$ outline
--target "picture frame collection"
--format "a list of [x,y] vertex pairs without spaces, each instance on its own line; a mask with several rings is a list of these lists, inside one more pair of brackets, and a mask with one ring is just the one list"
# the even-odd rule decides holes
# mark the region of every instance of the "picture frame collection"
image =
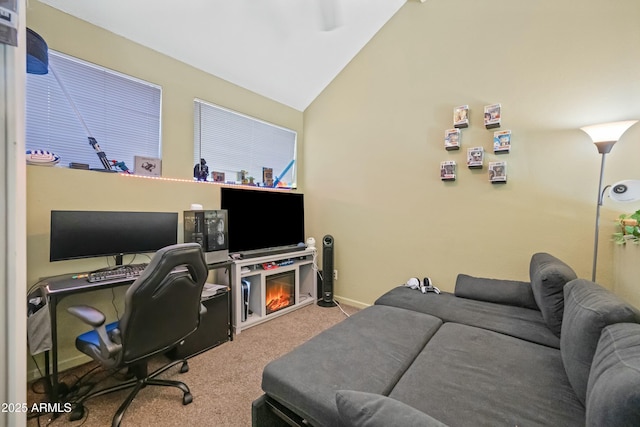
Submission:
[[[444,143],[445,150],[449,152],[461,151],[463,130],[469,127],[469,105],[461,105],[453,108],[453,127],[445,130]],[[494,130],[492,142],[493,153],[498,155],[510,153],[512,130]],[[502,109],[501,104],[492,104],[484,106],[484,127],[488,130],[499,129],[501,125]],[[493,184],[503,184],[507,182],[507,161],[493,161],[488,163],[488,169],[489,181]],[[484,169],[485,149],[481,146],[466,148],[466,164],[469,169]],[[440,163],[440,176],[442,181],[455,181],[457,177],[457,162],[453,160],[445,160]]]

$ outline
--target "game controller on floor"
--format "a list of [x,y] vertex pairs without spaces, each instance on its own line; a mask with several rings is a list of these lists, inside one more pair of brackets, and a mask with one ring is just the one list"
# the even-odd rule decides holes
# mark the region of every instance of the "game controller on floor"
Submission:
[[432,283],[431,279],[428,277],[426,277],[421,281],[417,278],[414,277],[409,279],[404,286],[410,287],[412,289],[419,289],[424,295],[428,292],[433,292],[439,295],[441,291],[435,286]]

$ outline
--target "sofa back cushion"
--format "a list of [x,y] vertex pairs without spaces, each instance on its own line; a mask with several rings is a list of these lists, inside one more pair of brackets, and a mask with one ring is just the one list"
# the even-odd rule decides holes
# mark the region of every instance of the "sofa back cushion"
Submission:
[[604,328],[595,353],[588,382],[586,412],[586,427],[597,427],[606,425],[625,426],[640,426],[640,324],[624,323],[618,323]]
[[533,295],[536,302],[548,327],[556,336],[560,337],[561,332],[564,307],[563,287],[570,281],[577,278],[577,276],[573,269],[557,258],[547,253],[537,253],[532,256],[530,263],[530,278]]
[[579,399],[584,405],[586,401],[587,387],[591,366],[602,331],[607,326],[618,323],[639,323],[640,315],[637,311],[610,292],[593,282],[583,279],[577,279],[568,283],[565,287],[565,307],[560,340],[560,347],[563,364],[570,383]]

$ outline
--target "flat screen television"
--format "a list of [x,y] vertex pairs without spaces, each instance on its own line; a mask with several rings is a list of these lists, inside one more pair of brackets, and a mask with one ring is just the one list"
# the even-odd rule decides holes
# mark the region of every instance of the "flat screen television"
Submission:
[[51,212],[50,245],[50,261],[55,261],[104,256],[116,256],[116,264],[122,264],[122,255],[126,254],[149,253],[154,252],[164,247],[177,243],[178,221],[178,213],[166,212],[85,211],[68,211],[56,210]]
[[303,194],[286,191],[255,190],[230,187],[221,187],[221,208],[228,211],[228,225],[229,253],[234,254],[239,253],[245,256],[254,256],[265,252],[301,248],[305,240],[304,213],[304,201]]

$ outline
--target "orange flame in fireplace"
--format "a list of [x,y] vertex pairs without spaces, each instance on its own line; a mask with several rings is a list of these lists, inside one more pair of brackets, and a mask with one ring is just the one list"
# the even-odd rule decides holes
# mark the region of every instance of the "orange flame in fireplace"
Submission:
[[266,292],[266,309],[268,314],[294,304],[294,294],[293,287],[291,284],[279,282],[273,282],[268,284],[268,288]]

